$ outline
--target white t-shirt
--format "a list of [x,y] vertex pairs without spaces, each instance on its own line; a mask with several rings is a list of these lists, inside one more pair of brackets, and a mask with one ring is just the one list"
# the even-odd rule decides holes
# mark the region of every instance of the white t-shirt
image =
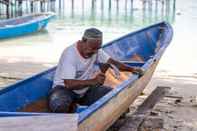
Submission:
[[[60,85],[64,86],[64,79],[70,79],[85,80],[93,78],[93,74],[97,71],[98,71],[98,66],[96,65],[97,61],[99,63],[106,63],[110,57],[109,55],[105,53],[102,49],[99,49],[98,53],[93,55],[91,58],[86,59],[81,56],[77,48],[77,44],[75,43],[64,50],[59,61],[54,78],[53,85],[53,87]],[[89,89],[87,88],[89,87],[78,90],[72,90],[76,93],[82,95]]]

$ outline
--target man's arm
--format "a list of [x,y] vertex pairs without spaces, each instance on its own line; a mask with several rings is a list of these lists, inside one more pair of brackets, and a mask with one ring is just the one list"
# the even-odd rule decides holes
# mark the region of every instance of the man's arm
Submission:
[[137,74],[142,75],[144,74],[144,71],[143,70],[139,68],[135,68],[128,66],[123,63],[122,63],[111,58],[108,58],[110,59],[106,62],[109,64],[112,64],[116,66],[120,71],[127,71],[135,73],[139,73]]
[[111,58],[107,61],[107,63],[115,65],[120,71],[126,71],[133,72],[134,70],[134,68],[127,66],[124,64]]
[[65,79],[64,82],[66,88],[73,90],[78,90],[82,89],[86,87],[96,86],[98,85],[102,85],[104,83],[105,79],[105,74],[101,73],[99,73],[95,78],[87,80],[81,80],[69,79]]

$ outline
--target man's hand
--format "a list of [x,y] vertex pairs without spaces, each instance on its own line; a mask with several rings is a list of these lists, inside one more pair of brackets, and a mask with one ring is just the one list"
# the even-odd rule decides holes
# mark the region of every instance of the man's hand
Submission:
[[99,73],[99,75],[98,73],[94,79],[95,83],[95,84],[99,86],[104,84],[105,78],[106,78],[104,73]]
[[134,68],[133,71],[133,73],[138,74],[139,74],[140,77],[144,75],[145,71],[143,69],[139,68]]
[[104,73],[110,68],[110,64],[106,63],[98,63],[100,69],[102,73]]

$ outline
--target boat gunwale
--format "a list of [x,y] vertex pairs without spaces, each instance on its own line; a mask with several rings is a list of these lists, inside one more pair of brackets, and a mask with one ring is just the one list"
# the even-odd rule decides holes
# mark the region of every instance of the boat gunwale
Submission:
[[40,73],[34,75],[30,77],[23,80],[21,80],[15,83],[8,86],[8,87],[1,90],[0,91],[0,95],[14,89],[18,87],[16,86],[19,86],[26,82],[27,81],[32,81],[40,76],[47,74],[56,69],[56,65],[55,67],[53,67],[44,71],[43,71]]
[[12,26],[8,26],[2,27],[0,25],[0,30],[10,29],[14,28],[21,27],[28,25],[29,25],[40,22],[42,21],[52,19],[50,18],[55,17],[55,13],[51,12],[47,12],[43,13],[38,13],[36,14],[36,13],[23,16],[10,19],[1,21],[0,24],[7,21],[11,21],[17,19],[23,18],[36,15],[41,15],[41,16],[46,15],[48,16],[42,17],[38,16],[41,18],[37,19],[39,18],[36,19],[33,19],[27,22],[23,22],[18,24],[13,24]]
[[144,31],[150,28],[155,27],[162,24],[169,24],[167,22],[164,21],[151,25],[148,26],[138,30],[138,29],[132,32],[122,36],[109,42],[108,42],[101,47],[105,47],[111,45],[115,42],[120,40],[131,35],[133,35]]

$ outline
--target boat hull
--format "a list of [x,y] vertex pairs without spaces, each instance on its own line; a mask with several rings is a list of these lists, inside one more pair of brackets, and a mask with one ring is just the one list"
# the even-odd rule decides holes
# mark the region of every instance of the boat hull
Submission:
[[[169,44],[172,38],[173,32],[171,26],[165,22],[159,23],[127,35],[120,38],[109,43],[102,48],[113,57],[123,61],[130,66],[137,66],[145,70],[145,74],[143,76],[139,76],[139,74],[132,74],[126,75],[125,79],[121,79],[119,84],[116,83],[114,89],[110,92],[88,107],[84,110],[80,112],[76,112],[73,116],[73,118],[76,113],[78,115],[78,119],[77,123],[79,131],[104,131],[116,121],[129,107],[140,94],[144,89],[150,80],[162,55]],[[44,112],[40,113],[46,106],[47,101],[43,101],[40,103],[35,103],[38,102],[48,95],[49,90],[51,89],[54,73],[56,68],[54,67],[49,70],[36,75],[30,78],[10,86],[4,90],[0,91],[0,117],[9,117],[16,118],[13,121],[19,122],[18,121],[15,116],[22,116],[31,117],[39,115],[40,117],[48,115],[55,115],[54,113]],[[138,53],[144,61],[140,61],[135,53]],[[135,62],[131,61],[131,55],[132,57],[139,60]],[[25,126],[24,130],[30,129],[27,127],[31,127],[31,124]],[[69,126],[69,117],[66,122]],[[107,76],[112,81],[114,80],[106,74]],[[62,123],[66,123],[63,120]],[[64,130],[69,130],[67,129],[61,129]],[[40,107],[37,105],[41,105]],[[64,113],[61,115],[65,115]],[[24,111],[26,112],[19,112]]]
[[[20,36],[27,35],[32,33],[37,32],[45,28],[47,25],[50,19],[54,17],[54,14],[50,14],[46,17],[44,17],[38,20],[33,21],[24,23],[23,24],[15,25],[10,25],[6,27],[6,25],[4,28],[0,28],[0,39],[15,37]],[[19,19],[18,17],[17,19]]]

